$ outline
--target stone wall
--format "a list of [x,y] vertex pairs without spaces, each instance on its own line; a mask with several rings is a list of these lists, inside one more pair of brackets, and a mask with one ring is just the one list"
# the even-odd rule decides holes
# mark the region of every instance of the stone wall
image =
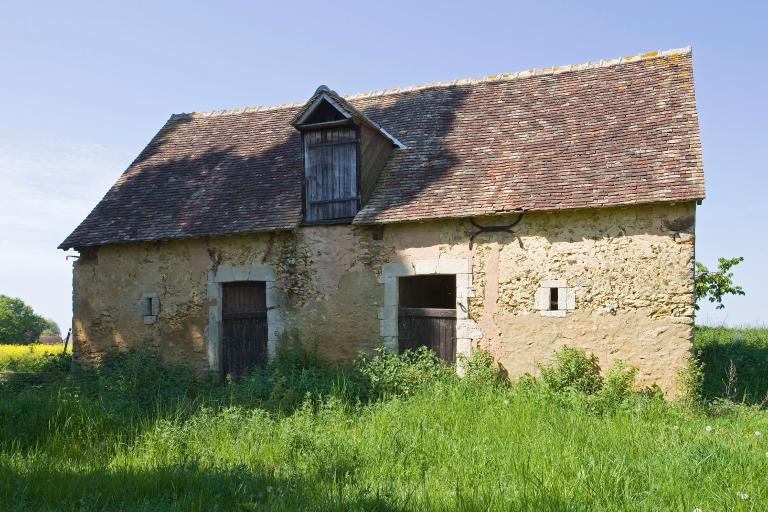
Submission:
[[[639,367],[641,384],[658,383],[668,392],[675,392],[675,373],[690,352],[693,321],[692,271],[694,205],[690,203],[526,214],[511,234],[481,233],[470,250],[469,237],[476,229],[466,220],[395,224],[382,228],[343,226],[303,227],[298,231],[106,246],[91,254],[84,253],[74,268],[74,340],[78,359],[87,363],[113,347],[122,348],[144,342],[156,345],[166,359],[185,362],[200,370],[210,368],[209,339],[217,331],[208,324],[219,300],[209,287],[224,273],[256,267],[274,272],[273,301],[279,313],[280,329],[314,345],[323,357],[344,360],[392,340],[390,329],[391,286],[398,275],[438,271],[438,262],[466,262],[465,289],[456,298],[468,307],[459,338],[492,351],[511,376],[535,371],[536,363],[547,361],[555,350],[566,344],[595,352],[606,370],[615,358],[622,358]],[[537,288],[546,280],[564,280],[576,297],[575,309],[560,317],[544,316],[533,306]],[[156,293],[161,307],[154,322],[146,324],[138,309],[141,295]],[[477,220],[484,225],[510,222],[512,216]]]

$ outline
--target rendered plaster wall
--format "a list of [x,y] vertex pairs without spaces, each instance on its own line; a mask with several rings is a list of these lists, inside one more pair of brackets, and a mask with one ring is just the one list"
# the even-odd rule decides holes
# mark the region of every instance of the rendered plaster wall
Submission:
[[[165,244],[130,244],[102,247],[95,256],[86,257],[84,253],[74,266],[73,285],[73,343],[76,359],[85,364],[97,359],[110,349],[124,349],[148,343],[157,348],[163,357],[169,360],[187,362],[195,368],[204,369],[207,365],[205,330],[207,323],[207,315],[202,315],[206,301],[206,272],[201,263],[190,259],[186,243],[172,242]],[[139,302],[142,295],[156,293],[161,304],[154,323],[145,324]]]
[[[220,300],[220,284],[234,280],[266,280],[270,341],[278,334],[273,331],[277,318],[286,337],[310,344],[324,357],[331,359],[349,359],[380,344],[378,310],[384,290],[373,270],[381,248],[373,245],[371,228],[352,228],[348,225],[303,228],[297,233],[272,233],[152,243],[133,243],[100,247],[96,254],[79,259],[74,266],[73,287],[73,336],[77,360],[87,364],[98,359],[111,349],[124,349],[146,343],[157,348],[164,359],[186,363],[202,371],[215,366],[217,357],[211,351],[211,341],[219,335],[217,307]],[[146,324],[138,301],[150,294],[156,294],[161,303],[154,323]]]
[[[553,352],[565,344],[582,347],[598,355],[605,370],[619,357],[640,368],[640,384],[658,383],[666,392],[674,392],[676,372],[690,352],[693,320],[692,274],[694,205],[690,203],[526,214],[511,235],[507,233],[481,233],[470,250],[469,237],[476,229],[465,220],[385,225],[382,240],[374,240],[375,227],[319,226],[285,232],[100,247],[96,255],[76,262],[74,273],[74,337],[78,358],[86,361],[113,347],[123,348],[149,339],[167,359],[186,362],[202,370],[209,368],[210,313],[219,299],[209,286],[225,269],[256,267],[274,272],[273,300],[280,313],[283,333],[314,345],[323,357],[346,360],[382,344],[392,345],[391,304],[386,301],[388,278],[458,266],[469,269],[462,277],[463,293],[456,296],[468,309],[460,327],[462,343],[491,349],[511,377],[535,370],[537,363],[548,361]],[[533,306],[537,288],[545,280],[564,280],[576,293],[576,309],[562,318],[542,316]],[[145,293],[158,293],[161,308],[155,322],[147,326],[137,311],[137,302]],[[478,219],[482,225],[509,223],[515,216]]]

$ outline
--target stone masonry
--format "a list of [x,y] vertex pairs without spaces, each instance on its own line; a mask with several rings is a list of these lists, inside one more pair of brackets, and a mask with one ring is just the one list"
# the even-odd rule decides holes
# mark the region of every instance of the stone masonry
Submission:
[[[120,349],[146,342],[156,346],[165,359],[187,363],[201,372],[217,368],[219,283],[235,280],[266,280],[271,355],[282,336],[294,337],[314,347],[322,357],[344,361],[380,346],[396,349],[397,277],[441,272],[457,275],[457,352],[466,353],[476,346],[490,350],[511,377],[536,372],[537,363],[546,362],[562,345],[578,346],[598,355],[604,371],[619,357],[640,368],[639,384],[657,383],[668,393],[676,392],[676,373],[690,353],[693,323],[693,236],[694,202],[528,213],[511,233],[482,233],[470,250],[469,238],[475,229],[467,220],[439,220],[385,225],[382,240],[374,240],[375,227],[349,225],[304,227],[291,231],[115,244],[88,251],[75,263],[73,332],[77,360],[87,365],[112,348]],[[537,308],[537,293],[545,282],[555,282],[567,293],[570,307],[559,316],[545,315]],[[146,297],[156,297],[154,321],[147,323],[136,305]],[[477,219],[486,224],[503,224],[515,216]]]

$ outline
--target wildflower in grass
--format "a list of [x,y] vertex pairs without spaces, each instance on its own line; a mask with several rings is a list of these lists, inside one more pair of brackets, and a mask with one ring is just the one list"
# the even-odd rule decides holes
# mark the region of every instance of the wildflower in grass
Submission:
[[736,495],[738,497],[742,500],[747,500],[749,499],[749,495],[747,493],[741,492],[737,492]]
[[505,399],[503,402],[503,404],[506,406],[510,404],[508,403],[510,403],[508,399]]
[[761,432],[759,431],[755,431],[755,435],[756,437],[760,437],[761,436]]
[[707,432],[711,432],[712,431],[712,427],[711,425],[707,425],[705,428],[705,429]]
[[693,509],[693,512],[702,512],[702,509],[697,507]]

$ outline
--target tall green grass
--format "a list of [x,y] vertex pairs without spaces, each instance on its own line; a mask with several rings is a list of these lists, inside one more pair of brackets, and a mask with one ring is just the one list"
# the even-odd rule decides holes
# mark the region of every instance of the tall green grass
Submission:
[[704,381],[703,390],[706,398],[711,399],[720,397],[735,401],[753,404],[768,402],[768,328],[737,328],[700,326],[696,328],[695,341],[696,358],[704,365]]
[[398,357],[386,355],[345,368],[329,367],[300,352],[281,355],[281,361],[244,379],[222,385],[195,378],[182,368],[164,365],[146,353],[138,352],[113,358],[98,370],[31,387],[7,383],[0,386],[0,510],[368,510],[547,511],[768,510],[768,490],[764,485],[768,462],[768,414],[755,408],[723,402],[706,405],[674,404],[648,394],[623,395],[608,407],[595,408],[593,399],[609,387],[588,395],[556,379],[557,387],[528,379],[514,386],[499,382],[483,362],[471,361],[469,378],[460,381],[428,353]]

